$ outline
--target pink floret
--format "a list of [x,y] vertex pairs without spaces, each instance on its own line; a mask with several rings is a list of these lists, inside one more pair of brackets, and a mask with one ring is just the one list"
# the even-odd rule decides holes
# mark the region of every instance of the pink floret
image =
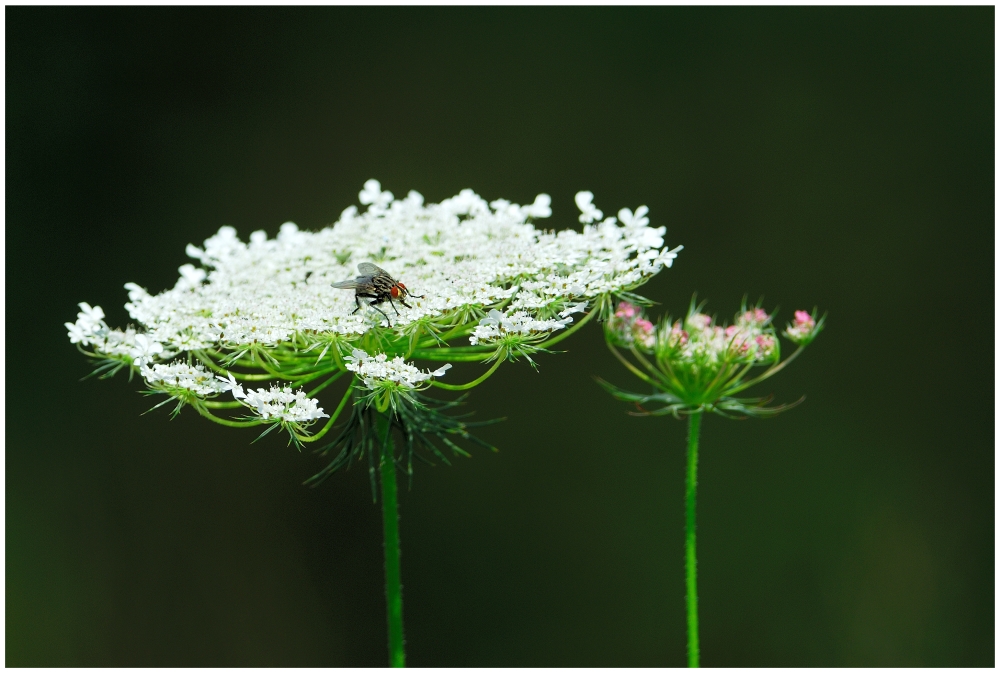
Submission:
[[632,318],[638,313],[637,308],[633,305],[627,302],[620,302],[615,313],[615,317],[626,318]]
[[764,324],[769,318],[768,314],[762,308],[755,308],[755,309],[745,312],[743,316],[743,320],[750,323]]

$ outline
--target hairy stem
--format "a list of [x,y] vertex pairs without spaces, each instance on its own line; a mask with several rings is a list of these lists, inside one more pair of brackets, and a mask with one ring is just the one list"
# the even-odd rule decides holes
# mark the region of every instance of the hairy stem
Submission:
[[686,569],[686,596],[688,635],[688,667],[699,667],[700,653],[699,647],[696,544],[696,498],[698,447],[700,427],[703,412],[699,411],[689,416],[687,465],[685,495],[686,533],[685,537]]
[[402,592],[400,562],[399,517],[398,513],[396,471],[391,433],[391,425],[388,417],[381,413],[377,415],[377,430],[381,446],[381,457],[379,463],[383,511],[386,590],[389,651],[390,667],[405,667],[405,662],[402,611]]

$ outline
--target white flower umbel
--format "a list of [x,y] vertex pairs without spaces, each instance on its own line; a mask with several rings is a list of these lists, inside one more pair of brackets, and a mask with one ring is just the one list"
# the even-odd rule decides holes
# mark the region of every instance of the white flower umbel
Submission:
[[[101,309],[83,303],[76,322],[66,324],[70,340],[112,372],[127,366],[142,373],[148,386],[196,407],[201,414],[228,425],[245,425],[250,421],[217,417],[218,409],[252,408],[256,422],[278,420],[292,424],[295,441],[313,441],[326,432],[348,401],[371,400],[371,394],[346,394],[322,431],[310,437],[301,431],[305,423],[325,416],[312,398],[344,374],[371,393],[389,389],[413,401],[413,394],[432,385],[450,390],[467,390],[493,374],[500,362],[530,356],[571,335],[595,316],[610,316],[615,296],[623,297],[674,261],[679,249],[664,248],[665,227],[650,227],[647,207],[619,209],[617,217],[604,218],[590,191],[577,194],[583,228],[554,232],[536,228],[532,221],[552,215],[551,198],[542,193],[526,206],[502,198],[488,202],[471,190],[430,205],[414,190],[398,200],[376,180],[368,180],[358,196],[364,212],[351,205],[332,226],[312,233],[285,222],[275,239],[258,230],[242,240],[233,227],[223,227],[200,246],[187,245],[187,253],[195,262],[182,264],[174,286],[157,294],[129,282],[126,308],[136,327],[109,329]],[[465,384],[436,381],[446,368],[418,369],[414,361],[494,362],[484,374]],[[287,382],[274,388],[243,391],[252,381]],[[234,393],[234,403],[214,400],[223,389]],[[301,403],[291,404],[289,395],[304,396]]]
[[355,373],[367,388],[374,390],[384,384],[392,384],[401,388],[410,389],[426,388],[425,383],[434,377],[441,376],[452,366],[448,363],[434,371],[422,371],[416,367],[404,361],[402,357],[396,356],[390,361],[385,353],[379,353],[373,356],[360,349],[354,349],[351,355],[345,357],[346,369]]
[[275,421],[302,426],[319,419],[328,417],[316,400],[308,398],[305,392],[286,386],[272,386],[268,389],[260,389],[250,390],[241,396],[237,396],[234,389],[234,396],[244,405],[265,421]]
[[80,310],[75,323],[64,323],[69,335],[71,343],[87,346],[102,341],[109,328],[104,321],[104,313],[100,306],[92,307],[84,301],[79,304]]
[[[488,343],[502,340],[511,337],[521,337],[530,336],[543,337],[549,333],[562,328],[573,321],[572,317],[565,317],[560,320],[537,320],[525,311],[519,311],[504,313],[494,309],[489,312],[488,317],[481,319],[470,337],[470,344]],[[566,315],[579,309],[579,305],[575,305],[571,308],[561,311],[560,315]]]
[[391,404],[393,410],[398,406],[400,394],[409,398],[409,392],[426,389],[433,378],[443,376],[452,365],[446,364],[433,371],[422,371],[399,356],[389,359],[385,353],[378,353],[373,356],[360,349],[354,349],[350,355],[344,357],[346,369],[354,373],[366,388],[373,392],[366,398],[376,403],[377,408],[384,412]]
[[145,365],[140,368],[140,373],[145,381],[151,388],[163,390],[165,392],[183,392],[206,398],[215,396],[228,390],[227,386],[203,366],[199,364],[193,365],[179,361],[168,364],[157,364],[150,366]]

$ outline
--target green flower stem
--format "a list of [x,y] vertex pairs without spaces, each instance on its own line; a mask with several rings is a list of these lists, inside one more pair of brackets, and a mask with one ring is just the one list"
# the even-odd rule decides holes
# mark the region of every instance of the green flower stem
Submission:
[[421,347],[416,349],[417,351],[430,349],[434,351],[443,350],[453,354],[476,354],[493,352],[497,347],[492,344],[483,344],[463,346],[458,346],[448,345],[440,346],[432,344],[426,348]]
[[[708,384],[700,386],[703,390],[707,391],[702,397],[707,401],[717,400],[721,394],[721,390],[730,379],[731,376],[738,366],[731,364],[724,364]],[[746,369],[739,375],[745,375]],[[752,366],[752,362],[747,365]]]
[[193,404],[192,407],[196,409],[198,413],[212,421],[221,425],[240,428],[245,427],[251,427],[259,425],[265,422],[262,420],[236,421],[220,418],[212,414],[200,404]]
[[639,363],[643,365],[651,374],[661,381],[669,384],[671,383],[676,385],[680,382],[674,377],[669,377],[662,372],[650,363],[649,360],[632,345],[630,351]]
[[402,593],[400,561],[399,517],[398,513],[396,471],[389,418],[383,414],[377,414],[377,431],[381,439],[382,450],[379,466],[383,506],[385,566],[389,655],[390,667],[405,667],[405,659],[402,614]]
[[417,349],[412,353],[412,357],[417,360],[445,361],[456,362],[480,362],[489,359],[495,351],[495,349],[478,353],[454,353],[451,348],[443,347],[439,348]]
[[474,329],[463,322],[456,325],[444,333],[435,335],[436,339],[442,342],[446,342],[450,339],[453,339],[471,333]]
[[239,408],[244,406],[241,402],[237,401],[226,402],[214,401],[203,401],[204,406],[210,409],[230,409]]
[[[315,371],[315,366],[306,365],[297,367],[285,372],[270,367],[262,358],[260,362],[260,367],[270,374],[278,378],[296,382],[303,383],[318,377],[337,370],[335,366],[318,371]],[[296,372],[306,372],[301,374]]]
[[309,392],[307,393],[307,397],[312,398],[328,386],[337,381],[347,370],[340,370],[325,381]]
[[805,346],[799,346],[790,356],[783,361],[774,365],[755,378],[740,385],[728,391],[727,394],[732,394],[736,393],[752,386],[759,382],[764,380],[775,374],[786,366],[800,354],[804,350]]
[[699,667],[700,653],[699,644],[696,552],[696,499],[698,446],[700,427],[703,412],[699,410],[689,416],[687,467],[685,494],[686,528],[685,542],[686,562],[686,593],[688,636],[688,667]]
[[199,351],[192,352],[195,357],[212,370],[221,374],[227,374],[232,373],[237,380],[248,381],[263,381],[272,380],[276,377],[268,374],[247,374],[229,371],[216,364],[209,356]]
[[652,379],[637,368],[623,356],[621,354],[610,342],[606,341],[609,349],[612,353],[626,368],[638,377],[655,387],[656,383]]
[[443,389],[457,391],[470,389],[478,385],[484,381],[495,372],[503,361],[503,359],[498,358],[491,368],[480,377],[466,384],[448,384],[435,381],[432,381],[432,385]]
[[322,429],[318,432],[310,436],[306,436],[296,433],[296,437],[302,442],[308,443],[316,441],[323,437],[329,430],[337,419],[351,397],[356,379],[352,379],[341,401],[335,411],[328,420]]

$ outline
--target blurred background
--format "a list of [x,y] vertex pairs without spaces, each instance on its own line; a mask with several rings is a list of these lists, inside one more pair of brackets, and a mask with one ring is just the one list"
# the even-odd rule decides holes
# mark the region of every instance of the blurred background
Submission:
[[[828,329],[800,360],[758,392],[805,404],[771,421],[707,419],[702,430],[698,537],[703,663],[710,666],[993,666],[994,658],[993,249],[994,245],[993,8],[10,8],[6,13],[6,664],[14,666],[380,666],[387,662],[380,509],[372,504],[363,468],[338,474],[317,490],[300,485],[324,463],[274,434],[251,446],[256,432],[215,427],[189,411],[172,421],[124,377],[80,382],[90,367],[65,336],[81,300],[104,307],[111,326],[124,326],[127,280],[157,292],[174,285],[187,242],[199,244],[223,225],[274,235],[285,220],[316,230],[334,221],[373,176],[399,196],[414,188],[434,203],[470,186],[486,198],[529,203],[539,191],[552,194],[554,215],[543,227],[579,228],[573,194],[588,188],[605,212],[646,204],[671,245],[686,246],[676,263],[642,289],[665,312],[682,312],[695,291],[719,317],[730,319],[745,292],[787,321],[795,308],[829,310]],[[567,352],[504,368],[470,397],[477,418],[507,417],[480,434],[502,450],[419,471],[401,500],[405,617],[409,664],[421,666],[679,666],[684,664],[683,504],[684,422],[633,417],[592,382],[595,374],[636,390],[641,386],[609,355],[596,325],[562,343]]]

